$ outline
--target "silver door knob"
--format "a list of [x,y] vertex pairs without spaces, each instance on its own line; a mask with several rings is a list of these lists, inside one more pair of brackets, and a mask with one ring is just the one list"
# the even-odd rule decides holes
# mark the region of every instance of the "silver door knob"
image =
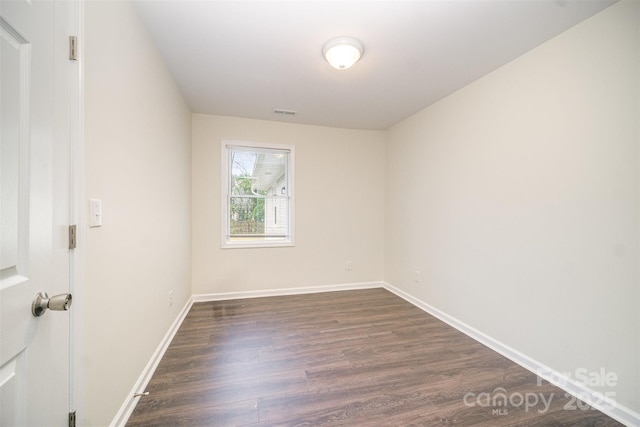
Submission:
[[46,311],[48,309],[55,311],[68,311],[72,303],[72,294],[61,294],[49,298],[46,292],[39,292],[35,297],[32,304],[32,314],[36,317],[42,316]]

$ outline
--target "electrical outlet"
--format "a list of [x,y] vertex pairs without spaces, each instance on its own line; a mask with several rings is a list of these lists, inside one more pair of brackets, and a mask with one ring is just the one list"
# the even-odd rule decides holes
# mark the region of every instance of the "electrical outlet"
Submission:
[[352,270],[353,268],[352,261],[348,260],[350,261],[346,261],[345,268],[347,270]]
[[421,281],[421,272],[419,271],[415,271],[415,275],[414,279],[415,283],[420,283]]
[[173,291],[170,291],[168,295],[168,299],[169,307],[172,307],[173,303]]

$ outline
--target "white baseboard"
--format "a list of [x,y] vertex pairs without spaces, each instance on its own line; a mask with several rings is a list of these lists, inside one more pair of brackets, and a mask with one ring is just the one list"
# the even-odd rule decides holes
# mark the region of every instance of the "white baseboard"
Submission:
[[326,285],[309,287],[291,288],[251,291],[204,294],[193,295],[193,302],[219,301],[223,300],[240,299],[263,297],[306,294],[337,291],[379,288],[385,287],[383,282],[361,282],[359,283],[353,283],[333,285]]
[[120,409],[111,423],[109,427],[124,427],[136,406],[138,399],[134,394],[144,392],[156,369],[167,349],[193,304],[193,296],[187,302],[178,315],[163,338],[128,395]]
[[383,282],[383,287],[393,293],[426,312],[507,358],[560,388],[580,400],[599,410],[619,422],[631,427],[640,425],[640,414],[610,399],[604,398],[602,393],[597,392],[557,371],[553,370],[547,366],[487,335],[401,290],[388,283]]

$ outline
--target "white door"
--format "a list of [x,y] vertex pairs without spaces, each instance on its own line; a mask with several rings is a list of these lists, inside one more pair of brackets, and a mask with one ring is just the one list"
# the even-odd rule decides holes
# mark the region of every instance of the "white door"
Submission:
[[69,375],[69,312],[48,310],[40,317],[32,316],[32,302],[37,292],[44,291],[50,296],[69,292],[70,283],[68,238],[69,204],[69,123],[67,92],[68,66],[68,11],[66,3],[48,0],[0,0],[1,71],[0,94],[1,99],[0,204],[0,426],[67,426],[70,397]]

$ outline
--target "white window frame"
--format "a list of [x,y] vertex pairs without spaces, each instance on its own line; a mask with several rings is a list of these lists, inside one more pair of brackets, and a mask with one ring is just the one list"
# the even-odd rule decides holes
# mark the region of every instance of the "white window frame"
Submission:
[[[295,147],[291,145],[287,145],[229,140],[221,140],[221,248],[225,249],[240,248],[254,248],[287,247],[295,246],[294,234],[295,214],[295,203],[294,199],[295,191]],[[287,174],[288,182],[286,186],[289,198],[289,212],[288,237],[277,240],[246,241],[229,239],[230,221],[229,197],[230,189],[230,152],[229,147],[237,147],[263,149],[288,150]]]

